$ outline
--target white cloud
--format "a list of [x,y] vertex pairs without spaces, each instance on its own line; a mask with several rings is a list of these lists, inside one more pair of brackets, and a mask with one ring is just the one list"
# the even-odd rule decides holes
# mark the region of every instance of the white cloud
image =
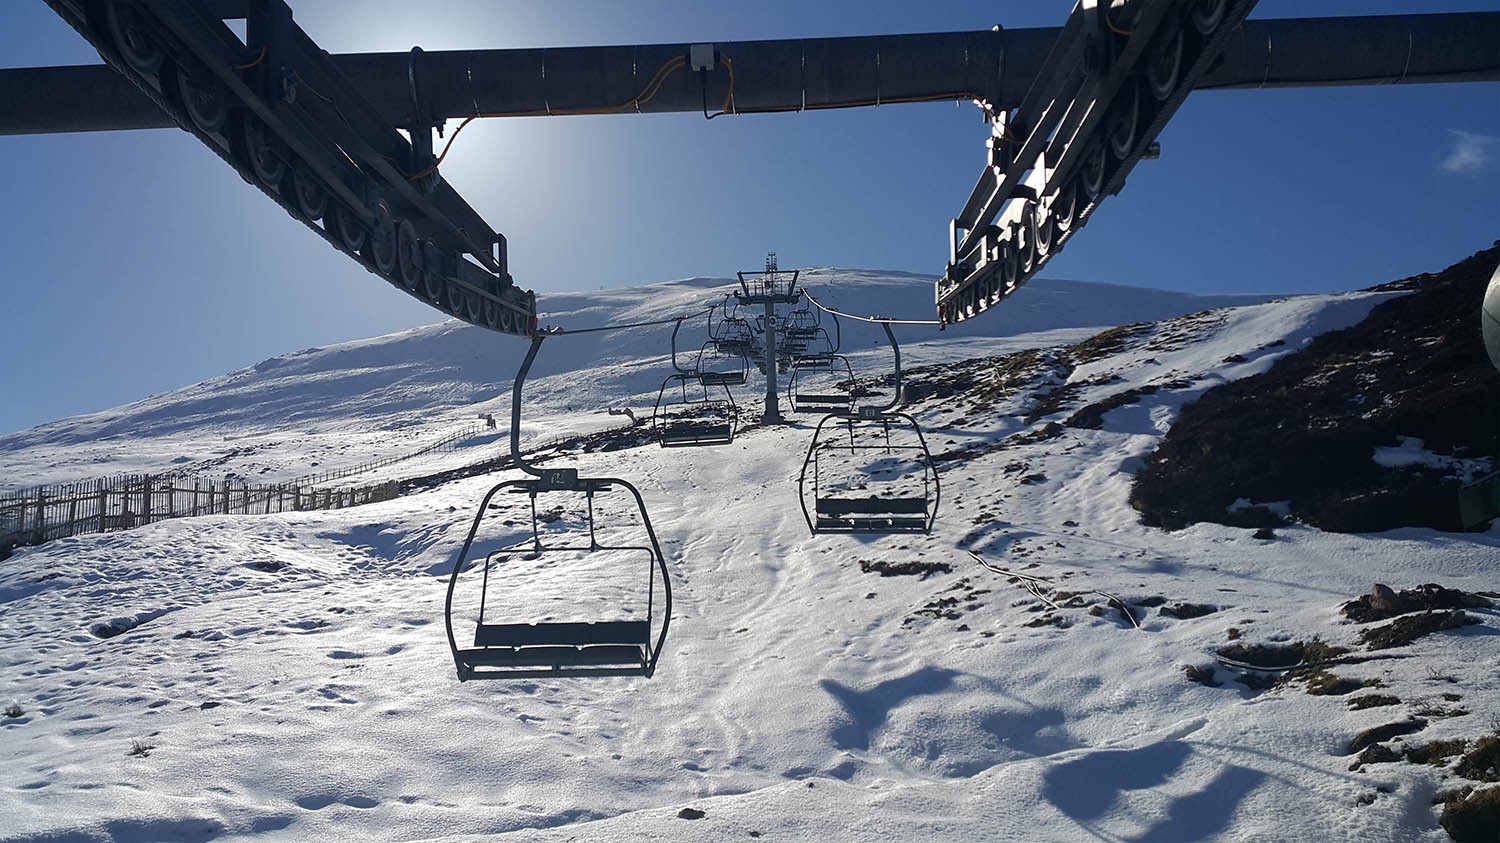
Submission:
[[1449,130],[1456,140],[1453,148],[1440,164],[1443,170],[1454,173],[1470,173],[1479,171],[1489,166],[1491,162],[1491,149],[1500,141],[1497,137],[1458,130]]

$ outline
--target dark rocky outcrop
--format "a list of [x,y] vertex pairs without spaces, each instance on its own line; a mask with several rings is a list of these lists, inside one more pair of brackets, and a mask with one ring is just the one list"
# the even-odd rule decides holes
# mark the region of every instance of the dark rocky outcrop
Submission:
[[1420,438],[1429,452],[1469,459],[1493,458],[1500,433],[1500,381],[1485,352],[1479,326],[1480,303],[1500,257],[1499,243],[1439,273],[1414,277],[1378,288],[1411,292],[1380,304],[1357,326],[1318,336],[1303,351],[1279,359],[1268,372],[1217,387],[1183,408],[1181,416],[1135,477],[1131,500],[1145,523],[1173,530],[1201,520],[1254,528],[1281,517],[1261,508],[1228,509],[1236,500],[1289,501],[1291,518],[1332,532],[1369,532],[1413,525],[1461,531],[1456,492],[1462,482],[1439,468],[1381,466],[1372,458],[1376,447],[1397,445],[1402,437]]

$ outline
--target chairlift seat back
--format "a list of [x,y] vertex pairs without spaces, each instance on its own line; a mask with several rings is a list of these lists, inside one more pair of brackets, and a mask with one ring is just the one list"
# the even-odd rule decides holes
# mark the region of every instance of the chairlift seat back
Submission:
[[849,395],[795,395],[792,402],[792,412],[803,413],[820,413],[824,414],[835,413],[848,413],[852,404],[852,399]]
[[819,498],[815,504],[818,515],[839,516],[857,514],[925,514],[928,504],[926,497],[862,497],[858,498]]

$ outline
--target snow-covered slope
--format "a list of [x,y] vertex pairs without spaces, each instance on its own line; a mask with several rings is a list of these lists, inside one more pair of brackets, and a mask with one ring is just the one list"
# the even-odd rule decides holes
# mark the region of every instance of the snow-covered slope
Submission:
[[[1500,613],[1471,609],[1477,625],[1441,632],[1391,652],[1367,652],[1337,607],[1380,581],[1401,589],[1430,580],[1471,591],[1495,589],[1500,534],[1450,535],[1414,530],[1359,537],[1291,527],[1269,538],[1213,525],[1166,533],[1142,527],[1126,502],[1131,472],[1187,400],[1218,383],[1259,371],[1315,334],[1355,322],[1385,293],[1254,302],[1132,331],[1110,354],[1060,367],[1065,347],[1108,325],[1173,316],[1218,303],[1164,296],[1153,314],[1112,288],[1061,283],[1032,287],[992,326],[982,319],[944,334],[904,332],[908,360],[926,366],[1038,347],[1021,387],[924,399],[911,408],[942,455],[943,505],[932,536],[808,536],[795,485],[814,420],[747,431],[728,447],[565,454],[554,463],[638,483],[669,558],[675,599],[670,634],[655,678],[457,682],[442,625],[445,581],[482,494],[505,475],[460,480],[394,501],[335,512],[186,519],[24,549],[0,566],[0,703],[12,698],[21,715],[0,720],[0,840],[414,839],[1123,840],[1444,840],[1431,799],[1452,772],[1405,762],[1351,768],[1350,739],[1367,728],[1422,715],[1406,746],[1479,737],[1500,723]],[[0,441],[6,476],[61,477],[97,464],[109,471],[179,457],[291,477],[310,464],[398,451],[482,411],[503,413],[519,343],[447,325],[297,355],[104,414],[49,425]],[[526,425],[536,437],[619,422],[602,408],[648,402],[667,365],[661,328],[546,341]],[[1327,667],[1360,691],[1313,695],[1305,680],[1258,692],[1214,661],[1220,646],[1317,640],[1376,658]],[[557,298],[545,322],[571,326],[640,320],[717,299],[719,280]],[[924,313],[929,286],[917,279],[829,271],[808,273],[830,303],[861,312]],[[881,373],[889,360],[872,333],[849,332],[863,374]],[[1029,437],[1083,405],[1103,403],[1102,424]],[[977,564],[965,551],[1040,580],[1035,591]],[[863,569],[913,563],[930,575],[883,577]],[[506,580],[492,586],[525,601],[538,583]],[[1192,619],[1161,611],[1183,603],[1214,609]],[[1050,411],[1038,396],[1064,386],[1068,403]],[[575,581],[583,612],[595,583]],[[1351,706],[1378,691],[1390,705]]]
[[[0,491],[127,473],[178,471],[221,476],[229,472],[270,483],[411,451],[469,424],[482,412],[508,422],[511,384],[527,345],[524,341],[450,321],[386,336],[282,355],[244,370],[118,408],[63,420],[0,437]],[[547,343],[527,388],[527,420],[549,434],[604,429],[619,423],[605,414],[608,404],[624,404],[649,410],[663,377],[670,371],[671,327],[651,326],[611,333],[581,335]],[[967,350],[984,355],[1037,342],[1015,337],[1041,331],[1069,331],[1052,339],[1082,336],[1079,330],[1169,317],[1213,307],[1264,300],[1247,296],[1204,296],[1056,280],[1024,288],[1002,311],[940,333],[934,328],[909,328],[900,332],[908,364],[928,360],[924,340],[942,339],[940,356]],[[738,287],[731,280],[699,278],[628,289],[543,296],[542,324],[567,328],[652,321],[701,311]],[[930,280],[906,274],[814,268],[804,273],[805,287],[831,302],[859,313],[912,314],[924,319],[932,310]],[[867,326],[845,322],[845,349],[866,352],[872,373],[890,366],[883,335]],[[706,338],[706,319],[686,320],[677,344],[683,353],[696,353]]]

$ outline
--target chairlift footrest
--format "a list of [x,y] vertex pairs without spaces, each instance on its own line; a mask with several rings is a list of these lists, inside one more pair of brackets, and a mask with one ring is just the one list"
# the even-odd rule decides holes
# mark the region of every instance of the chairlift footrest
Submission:
[[927,533],[929,528],[926,518],[903,518],[863,517],[831,518],[819,517],[815,523],[815,532],[880,533]]
[[645,646],[613,644],[578,647],[562,645],[532,646],[517,648],[496,648],[461,650],[456,653],[456,659],[462,670],[472,671],[479,667],[504,668],[537,668],[559,670],[578,668],[620,667],[643,671],[648,663],[648,650]]

